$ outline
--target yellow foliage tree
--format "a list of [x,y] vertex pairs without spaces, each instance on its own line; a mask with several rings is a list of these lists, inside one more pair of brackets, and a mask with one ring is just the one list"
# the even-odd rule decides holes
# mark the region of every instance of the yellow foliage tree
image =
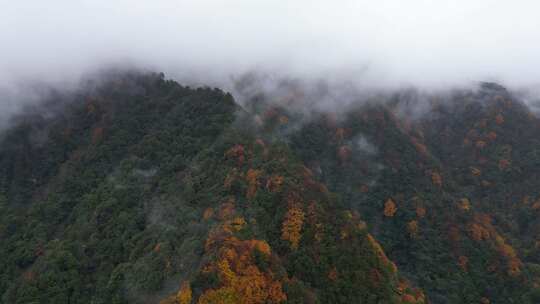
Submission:
[[471,174],[474,176],[480,176],[481,174],[481,170],[475,167],[471,167],[470,170],[471,168]]
[[234,288],[221,288],[217,290],[210,289],[205,292],[199,299],[197,303],[200,304],[235,304],[239,303],[238,298],[236,294],[233,289]]
[[192,291],[189,282],[185,281],[182,284],[180,289],[177,295],[177,300],[178,304],[190,304],[192,300]]
[[285,215],[285,219],[282,226],[282,234],[281,239],[289,241],[292,249],[297,249],[298,247],[301,236],[301,230],[303,225],[304,217],[304,213],[299,207],[295,206],[291,206],[288,210],[287,214]]
[[[184,281],[181,285],[180,289],[176,295],[172,295],[165,299],[160,301],[159,304],[190,304],[192,301],[192,291],[190,285],[188,281]],[[219,302],[217,303],[221,303],[223,302]],[[217,302],[212,302],[215,303]]]
[[243,241],[233,237],[229,237],[223,242],[219,252],[217,262],[205,268],[207,272],[216,272],[218,278],[221,286],[216,289],[209,289],[202,294],[198,301],[199,304],[222,303],[253,304],[279,303],[286,300],[286,296],[282,290],[282,285],[280,281],[275,280],[271,272],[263,272],[255,265],[254,251],[260,252],[266,256],[270,256],[270,247],[265,241],[255,240],[247,240]]

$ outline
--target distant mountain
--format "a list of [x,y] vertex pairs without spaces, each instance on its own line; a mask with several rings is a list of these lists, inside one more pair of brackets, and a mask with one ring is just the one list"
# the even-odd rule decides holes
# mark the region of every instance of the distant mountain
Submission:
[[540,120],[514,95],[498,84],[484,83],[477,88],[430,95],[413,90],[366,97],[335,113],[303,107],[304,99],[317,97],[303,94],[298,87],[286,87],[279,98],[255,93],[240,106],[220,89],[184,87],[160,74],[125,72],[73,93],[52,94],[40,105],[16,117],[0,137],[0,291],[2,303],[446,303],[540,303]]

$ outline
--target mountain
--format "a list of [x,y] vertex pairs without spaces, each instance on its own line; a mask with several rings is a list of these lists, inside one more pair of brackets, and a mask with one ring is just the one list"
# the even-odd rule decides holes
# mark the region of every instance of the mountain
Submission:
[[218,89],[186,87],[155,73],[122,72],[71,93],[51,92],[41,104],[15,117],[0,138],[0,291],[2,303],[435,303],[540,303],[540,120],[513,94],[495,83],[481,83],[478,88],[428,94],[413,90],[363,97],[343,110],[332,112],[307,108],[305,100],[318,97],[304,94],[299,87],[289,86],[278,97],[256,91],[239,106],[231,95]]

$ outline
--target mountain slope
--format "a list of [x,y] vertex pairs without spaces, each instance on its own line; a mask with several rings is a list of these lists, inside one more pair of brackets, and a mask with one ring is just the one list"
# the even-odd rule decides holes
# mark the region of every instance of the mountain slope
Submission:
[[[406,277],[425,289],[430,300],[435,303],[535,303],[539,301],[538,234],[538,148],[539,119],[502,87],[492,84],[484,84],[477,90],[463,90],[427,97],[415,91],[363,101],[347,110],[345,114],[309,113],[310,118],[300,128],[283,123],[281,133],[290,134],[291,147],[331,190],[340,194],[347,205],[361,214],[390,257]],[[278,102],[262,108],[262,116],[277,112],[276,116],[291,117],[306,114],[290,112],[290,107],[280,107]],[[403,114],[424,110],[422,115]]]
[[[157,74],[121,73],[77,93],[52,95],[43,107],[20,116],[0,140],[0,292],[4,303],[268,303],[425,303],[422,291],[412,287],[399,273],[358,213],[350,210],[344,202],[320,183],[286,142],[270,133],[260,134],[250,120],[252,116],[235,104],[231,96],[217,89],[184,87]],[[44,109],[59,109],[51,115],[45,115]]]

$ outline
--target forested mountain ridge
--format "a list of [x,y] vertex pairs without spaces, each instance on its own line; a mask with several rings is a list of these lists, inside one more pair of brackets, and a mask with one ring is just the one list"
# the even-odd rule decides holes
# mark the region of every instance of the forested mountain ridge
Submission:
[[215,89],[183,87],[156,74],[120,74],[89,91],[62,98],[63,110],[54,115],[23,114],[3,136],[0,150],[2,205],[0,235],[1,275],[0,288],[3,303],[152,303],[177,301],[167,296],[181,286],[186,290],[178,300],[184,303],[234,303],[357,302],[424,303],[424,295],[405,281],[355,212],[350,211],[321,184],[313,179],[311,173],[283,142],[268,142],[245,131],[242,111],[229,95]]
[[[540,120],[522,102],[501,86],[484,82],[477,90],[456,90],[445,94],[424,96],[413,90],[385,96],[384,100],[367,100],[341,117],[322,113],[291,136],[291,146],[311,169],[319,173],[318,177],[333,191],[341,194],[346,204],[363,215],[372,231],[403,274],[423,288],[433,303],[535,303],[539,301],[539,227],[538,213],[540,206],[538,191]],[[416,109],[424,111],[420,116],[409,112]]]
[[[477,90],[458,90],[445,95],[423,97],[413,90],[361,101],[339,114],[290,106],[300,94],[293,92],[280,101],[259,93],[239,107],[230,95],[217,89],[184,87],[157,74],[125,73],[78,93],[48,98],[57,110],[51,115],[44,115],[39,110],[20,115],[0,139],[0,290],[3,303],[450,303],[538,303],[540,299],[540,220],[539,166],[540,162],[540,120],[500,85],[484,84]],[[407,115],[421,98],[427,102],[423,115]]]

